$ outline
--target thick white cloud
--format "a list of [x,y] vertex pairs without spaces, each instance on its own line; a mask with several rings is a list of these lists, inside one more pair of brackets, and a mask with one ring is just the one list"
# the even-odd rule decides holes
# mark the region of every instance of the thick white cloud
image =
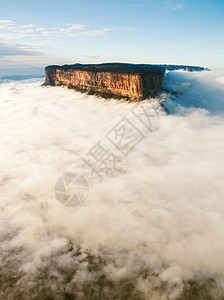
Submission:
[[[205,72],[199,73],[175,72],[169,74],[165,87],[184,93],[168,98],[165,105],[172,114],[164,113],[156,99],[150,105],[150,110],[158,112],[160,118],[152,120],[155,130],[149,134],[143,125],[130,112],[135,104],[113,100],[107,101],[59,87],[41,87],[40,82],[6,83],[0,85],[0,108],[2,115],[0,123],[1,141],[0,169],[1,215],[0,233],[2,298],[12,299],[19,295],[24,299],[46,298],[52,296],[56,299],[75,296],[79,299],[88,299],[88,291],[93,298],[100,289],[100,299],[185,299],[186,294],[200,300],[211,294],[214,299],[220,299],[223,294],[224,274],[223,254],[224,250],[224,172],[223,103],[219,97],[223,92],[223,73]],[[59,176],[67,172],[79,172],[87,177],[90,188],[89,196],[82,206],[74,208],[63,207],[54,197],[54,185]],[[116,170],[101,183],[82,166],[81,158],[99,140],[121,159]],[[126,159],[105,140],[105,134],[125,115],[147,136],[135,148]],[[192,105],[183,108],[184,100],[188,95]]]
[[[164,80],[164,87],[174,92],[174,96],[171,97],[166,103],[167,108],[172,112],[186,112],[191,110],[195,108],[200,108],[208,110],[212,114],[223,114],[224,110],[224,103],[223,99],[224,89],[224,76],[223,72],[212,72],[208,71],[199,73],[192,73],[180,71],[172,72],[167,74],[167,80]],[[213,100],[215,97],[215,101]]]

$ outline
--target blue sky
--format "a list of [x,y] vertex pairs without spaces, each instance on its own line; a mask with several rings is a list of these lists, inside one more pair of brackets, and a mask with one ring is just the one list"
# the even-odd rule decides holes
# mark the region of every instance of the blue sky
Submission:
[[153,63],[184,64],[205,66],[214,69],[224,69],[224,0],[115,0],[41,0],[35,1],[29,0],[0,0],[0,67],[4,68],[9,67],[44,66],[49,64],[114,62]]

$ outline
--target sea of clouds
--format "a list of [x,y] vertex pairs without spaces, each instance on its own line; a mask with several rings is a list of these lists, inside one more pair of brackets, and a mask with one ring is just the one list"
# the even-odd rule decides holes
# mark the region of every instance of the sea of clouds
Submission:
[[[0,131],[1,135],[0,150],[0,294],[0,299],[14,300],[20,298],[25,300],[38,299],[105,299],[180,300],[222,299],[224,292],[224,87],[224,72],[194,72],[176,71],[167,73],[164,83],[165,93],[158,97],[144,102],[152,116],[153,131],[147,131],[144,125],[131,112],[136,104],[117,100],[105,100],[61,87],[40,86],[43,80],[9,81],[0,83]],[[83,174],[89,182],[89,194],[82,206],[66,207],[55,199],[54,186],[59,177],[68,172]],[[146,136],[132,150],[126,158],[104,136],[125,116]],[[120,160],[115,168],[101,182],[83,163],[82,158],[99,141]]]

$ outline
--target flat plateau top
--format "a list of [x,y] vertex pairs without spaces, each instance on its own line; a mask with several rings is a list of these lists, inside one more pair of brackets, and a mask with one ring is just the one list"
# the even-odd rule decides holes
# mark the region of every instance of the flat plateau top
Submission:
[[82,70],[96,72],[109,72],[130,73],[155,73],[162,74],[165,70],[163,67],[155,65],[143,64],[138,64],[118,63],[106,63],[102,64],[83,64],[63,65],[64,66],[52,65],[45,68],[48,68],[70,70]]

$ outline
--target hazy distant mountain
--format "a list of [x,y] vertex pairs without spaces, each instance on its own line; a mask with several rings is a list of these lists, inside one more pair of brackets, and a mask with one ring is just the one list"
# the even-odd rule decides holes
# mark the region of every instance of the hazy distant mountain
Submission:
[[0,69],[0,79],[3,80],[23,80],[33,78],[41,78],[45,76],[45,73],[44,68],[38,67],[32,67],[30,68],[16,68],[4,69]]

